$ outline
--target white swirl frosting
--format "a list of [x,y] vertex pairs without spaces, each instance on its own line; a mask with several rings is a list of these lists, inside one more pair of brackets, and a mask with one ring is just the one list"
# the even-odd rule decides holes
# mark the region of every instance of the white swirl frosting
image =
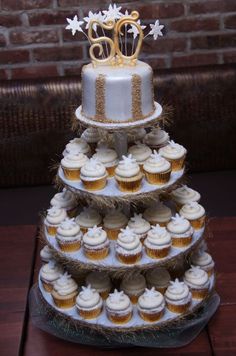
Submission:
[[176,143],[172,140],[168,142],[170,143],[169,144],[159,149],[159,154],[163,156],[164,158],[169,159],[178,159],[183,157],[186,153],[187,152],[185,148],[181,145]]
[[170,233],[181,234],[187,232],[190,228],[191,226],[189,221],[183,217],[178,214],[175,215],[175,216],[170,219],[172,220],[168,223],[167,228],[167,229]]
[[107,233],[100,227],[95,226],[93,227],[88,229],[88,232],[84,234],[83,239],[84,244],[91,246],[95,246],[100,245],[107,241]]
[[72,294],[73,294],[78,291],[78,286],[74,279],[72,279],[70,275],[66,272],[58,279],[57,279],[54,285],[54,289],[58,294],[62,296],[66,296]]
[[106,174],[106,169],[105,167],[101,162],[94,158],[90,158],[81,169],[80,173],[81,179],[90,180],[98,179],[101,178],[106,177],[107,173]]
[[81,136],[81,138],[85,140],[88,143],[95,143],[99,141],[101,137],[99,132],[98,129],[92,127],[88,127],[90,128],[85,129]]
[[64,188],[62,192],[58,193],[56,193],[50,202],[51,206],[55,206],[66,209],[73,208],[77,205],[76,200],[73,194],[74,193],[72,193]]
[[97,159],[99,161],[107,167],[113,166],[117,164],[118,164],[118,156],[115,150],[114,150],[110,148],[101,147],[103,148],[98,148],[97,147],[96,152],[93,156],[93,158]]
[[181,282],[177,279],[174,280],[176,281],[170,281],[170,284],[167,289],[165,293],[166,300],[172,302],[170,301],[178,302],[185,301],[189,299],[190,294],[188,286],[183,282]]
[[138,307],[142,308],[140,309],[152,310],[158,308],[159,308],[163,309],[165,305],[164,297],[163,296],[160,292],[156,291],[154,287],[153,287],[150,289],[146,288],[144,293],[139,297],[138,302]]
[[138,164],[136,160],[133,158],[131,154],[127,156],[129,157],[123,156],[122,155],[122,159],[119,163],[115,170],[115,174],[121,177],[123,177],[127,178],[132,177],[140,173],[140,169]]
[[99,225],[102,221],[102,217],[101,216],[96,209],[89,207],[84,207],[80,214],[76,217],[76,223],[85,228],[89,228],[95,226],[95,225]]
[[143,215],[145,219],[151,222],[157,222],[155,223],[162,222],[166,222],[170,220],[171,218],[171,209],[165,205],[161,202],[158,203],[158,204],[150,206],[145,210]]
[[136,158],[137,163],[142,164],[149,158],[152,152],[150,148],[144,144],[143,144],[139,142],[138,143],[132,146],[128,149],[128,153],[132,155],[135,160]]
[[189,202],[194,202],[194,201],[198,202],[199,201],[201,197],[199,193],[186,185],[182,185],[182,186],[172,191],[171,195],[176,202],[180,204],[185,204]]
[[103,218],[104,227],[110,229],[115,229],[124,227],[128,223],[128,219],[121,211],[117,210],[112,210],[112,211],[105,215],[104,220]]
[[122,291],[118,292],[116,288],[113,293],[109,294],[109,296],[106,300],[106,306],[109,310],[114,311],[126,311],[126,310],[131,308],[131,303],[129,297]]
[[102,300],[99,294],[95,289],[91,288],[91,285],[86,286],[88,287],[82,286],[82,290],[78,295],[76,299],[76,306],[82,309],[90,309],[101,305]]
[[146,130],[143,128],[135,128],[137,129],[133,129],[129,131],[128,130],[127,139],[128,137],[128,142],[134,142],[138,140],[142,140],[145,136],[146,134]]
[[58,206],[54,206],[47,210],[46,223],[53,225],[57,225],[61,223],[61,222],[67,218],[67,214],[65,209],[57,207]]
[[79,169],[87,162],[88,158],[85,154],[81,153],[70,153],[64,157],[61,161],[61,163],[62,167],[70,169],[71,167],[71,169],[75,168],[74,169],[78,168]]
[[42,248],[44,249],[41,249],[40,254],[41,259],[46,262],[48,262],[52,259],[53,255],[52,250],[48,245],[46,245]]
[[42,280],[47,282],[51,282],[51,283],[57,280],[61,275],[62,274],[62,270],[60,266],[58,266],[54,260],[50,260],[49,262],[42,267],[40,272],[40,276]]
[[86,285],[91,285],[91,287],[96,289],[99,292],[101,292],[105,290],[111,289],[111,281],[109,276],[106,272],[100,271],[93,271],[86,276]]
[[144,167],[144,170],[150,173],[160,173],[165,172],[171,169],[171,165],[169,161],[168,161],[154,150],[154,153],[152,154],[151,155],[145,163],[143,169]]
[[185,204],[180,210],[180,215],[181,215],[187,219],[191,220],[200,218],[204,216],[205,214],[205,209],[201,205],[196,202],[192,202]]
[[209,284],[209,278],[207,272],[202,269],[198,266],[191,266],[191,268],[185,272],[184,276],[184,280],[186,284],[190,287],[197,288],[207,287]]
[[128,227],[124,228],[126,229],[121,229],[121,231],[118,236],[117,243],[117,249],[119,252],[119,247],[123,249],[128,252],[129,251],[133,252],[131,251],[138,249],[141,251],[142,247],[142,245],[139,238],[134,232],[133,230]]
[[74,236],[80,233],[80,228],[78,224],[76,223],[74,218],[68,219],[70,218],[66,218],[65,220],[61,222],[57,230],[57,235],[60,235],[66,237]]
[[120,287],[120,289],[124,291],[126,294],[131,295],[139,295],[145,290],[146,286],[146,282],[144,276],[139,273],[135,273],[137,274],[128,275],[128,277],[124,277],[122,280]]
[[156,226],[152,226],[150,231],[148,232],[147,237],[145,240],[144,245],[149,248],[162,247],[170,246],[171,244],[171,236],[168,232],[165,227],[161,227],[157,224]]
[[132,216],[128,223],[128,227],[134,231],[138,235],[147,233],[150,229],[150,223],[144,219],[143,220],[142,214],[137,214],[135,213],[133,217]]
[[169,284],[170,280],[170,275],[167,269],[166,269],[162,267],[156,267],[156,268],[148,270],[146,277],[148,284],[149,285],[157,287],[165,287]]
[[202,268],[210,266],[212,266],[213,268],[214,264],[213,260],[211,256],[211,255],[204,251],[198,250],[200,251],[195,252],[191,257],[191,261],[193,265],[198,266],[200,266]]
[[168,142],[169,140],[169,134],[165,131],[159,128],[155,128],[145,135],[144,139],[144,143],[145,143],[151,146],[157,146],[162,145]]
[[66,146],[65,151],[66,155],[70,153],[79,152],[77,153],[82,153],[86,155],[90,154],[91,150],[89,145],[88,144],[84,139],[80,138],[75,138],[71,140],[70,141]]

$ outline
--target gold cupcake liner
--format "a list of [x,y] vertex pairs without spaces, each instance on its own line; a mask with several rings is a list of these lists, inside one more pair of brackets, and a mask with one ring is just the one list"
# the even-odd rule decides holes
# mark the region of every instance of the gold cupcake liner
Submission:
[[76,216],[77,214],[77,207],[74,207],[74,208],[67,210],[67,214],[69,218],[72,218]]
[[176,203],[175,201],[175,208],[177,212],[179,212],[183,205],[184,204]]
[[138,300],[140,295],[131,295],[127,293],[126,293],[129,297],[131,302],[133,303],[131,304],[137,304]]
[[153,249],[146,247],[145,246],[145,250],[147,254],[150,258],[157,259],[163,258],[167,256],[169,254],[170,248],[171,247],[168,247],[160,249]]
[[109,167],[106,167],[107,172],[109,177],[113,177],[115,174],[115,170],[117,165]]
[[93,260],[100,260],[106,258],[109,252],[109,247],[105,247],[101,249],[95,249],[93,250],[84,248],[84,251],[87,258]]
[[77,293],[74,293],[74,295],[67,298],[65,295],[64,299],[60,298],[57,297],[57,293],[54,292],[54,290],[52,291],[52,295],[55,305],[59,308],[65,309],[70,308],[72,308],[76,303],[76,301]]
[[160,293],[164,295],[167,289],[167,287],[159,287],[155,286],[155,290],[159,291]]
[[124,255],[117,253],[117,258],[118,256],[119,261],[125,264],[134,264],[140,260],[141,258],[141,252],[133,255]]
[[192,294],[192,298],[195,299],[203,299],[207,296],[209,291],[208,288],[200,289],[198,289],[190,288]]
[[97,307],[97,308],[90,310],[82,310],[78,308],[77,309],[79,315],[84,319],[93,319],[97,318],[100,314],[102,310],[102,307]]
[[105,232],[106,230],[107,235],[110,240],[117,240],[118,236],[119,232],[120,234],[120,229],[126,227],[124,226],[118,229],[114,229],[104,228]]
[[51,236],[55,236],[57,231],[57,226],[49,225],[45,225],[46,227],[47,233]]
[[128,322],[131,318],[132,316],[132,312],[128,312],[127,314],[123,315],[108,313],[108,317],[110,321],[116,324],[124,324]]
[[143,178],[143,174],[141,172],[140,175],[139,173],[135,179],[135,177],[131,179],[127,178],[127,180],[119,179],[116,175],[115,177],[118,184],[118,188],[123,192],[136,192],[140,190],[141,188],[141,183]]
[[192,241],[192,236],[177,238],[179,237],[173,237],[172,235],[172,246],[177,247],[184,247],[189,245]]
[[45,291],[51,293],[53,289],[53,285],[50,283],[44,282],[46,281],[41,280],[43,287]]
[[146,171],[144,171],[146,179],[147,180],[149,184],[157,185],[159,184],[163,184],[167,183],[170,180],[171,170],[170,168],[169,170],[161,173],[150,173]]
[[79,250],[81,246],[81,242],[79,241],[67,243],[64,244],[58,241],[57,241],[59,246],[62,251],[67,252],[73,252]]
[[105,300],[108,298],[110,291],[110,289],[105,291],[99,292],[99,293],[102,299]]
[[174,313],[178,313],[180,314],[184,313],[189,309],[190,303],[190,302],[183,304],[178,305],[172,304],[168,302],[166,302],[166,305],[169,310]]
[[91,191],[101,190],[105,188],[107,179],[107,177],[106,177],[91,181],[87,181],[82,179],[81,180],[86,190]]
[[71,169],[62,167],[63,172],[66,179],[74,181],[76,181],[80,180],[80,168],[75,169]]
[[155,322],[159,320],[160,320],[164,313],[164,310],[162,310],[162,311],[154,313],[148,313],[141,311],[139,311],[139,314],[141,318],[145,321],[150,322]]
[[200,218],[192,220],[189,220],[189,223],[190,221],[192,227],[196,230],[203,228],[205,223],[206,216],[205,215]]
[[186,157],[184,154],[184,156],[178,159],[172,159],[166,158],[171,164],[171,170],[173,171],[177,171],[181,170],[184,166],[185,158]]

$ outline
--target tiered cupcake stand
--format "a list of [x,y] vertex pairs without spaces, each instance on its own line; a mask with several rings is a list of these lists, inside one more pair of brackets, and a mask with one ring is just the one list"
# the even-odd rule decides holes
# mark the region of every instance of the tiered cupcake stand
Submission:
[[[211,275],[210,280],[210,287],[208,296],[202,300],[194,300],[186,314],[177,314],[170,312],[166,307],[164,315],[158,322],[148,323],[139,317],[136,306],[134,306],[132,319],[128,323],[121,325],[115,325],[108,319],[104,310],[98,318],[93,320],[83,320],[76,311],[76,307],[66,310],[58,309],[53,302],[52,296],[44,290],[39,279],[38,285],[31,290],[31,314],[36,325],[50,333],[67,340],[80,343],[105,347],[143,346],[154,347],[175,347],[187,344],[201,331],[215,311],[219,303],[219,298],[214,289],[215,283],[215,275]],[[126,265],[119,262],[115,255],[114,241],[110,241],[110,254],[103,260],[97,261],[87,259],[81,250],[71,253],[66,253],[60,250],[54,237],[49,236],[42,226],[42,236],[45,242],[52,248],[55,259],[66,267],[72,277],[81,278],[88,272],[95,270],[106,271],[114,280],[128,274],[137,271],[144,273],[149,269],[160,266],[175,270],[182,261],[188,261],[189,256],[199,245],[204,238],[205,228],[195,231],[190,245],[183,248],[172,247],[168,256],[161,259],[152,259],[143,252],[141,260],[136,265]],[[81,182],[69,181],[64,176],[63,171],[59,168],[57,176],[57,182],[73,192],[77,197],[79,201],[86,201],[89,205],[93,205],[102,212],[104,208],[118,205],[126,211],[130,209],[138,210],[140,204],[157,200],[160,194],[168,194],[182,182],[184,170],[172,173],[170,181],[166,184],[156,186],[148,184],[144,179],[140,191],[136,193],[124,193],[119,190],[114,178],[109,178],[106,186],[103,190],[91,192],[85,190]],[[76,112],[77,119],[79,124],[87,127],[91,125],[96,128],[109,131],[115,135],[116,147],[119,156],[126,153],[127,147],[127,136],[126,131],[132,128],[155,126],[162,118],[162,107],[156,103],[156,115],[145,122],[132,122],[132,124],[114,124],[95,122],[88,122],[82,115],[79,107]]]

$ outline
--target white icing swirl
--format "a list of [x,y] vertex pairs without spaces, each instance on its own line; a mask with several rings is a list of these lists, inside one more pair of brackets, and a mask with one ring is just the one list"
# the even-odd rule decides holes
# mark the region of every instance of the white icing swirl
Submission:
[[110,229],[118,229],[123,227],[127,225],[128,221],[128,219],[121,211],[117,210],[112,210],[112,211],[105,215],[104,219],[103,220],[104,227]]
[[41,268],[40,272],[40,276],[43,281],[52,283],[56,281],[61,275],[62,274],[62,270],[60,266],[58,266],[54,260],[51,260]]
[[76,200],[73,194],[74,193],[72,193],[64,188],[62,192],[58,193],[56,193],[50,202],[51,206],[56,206],[60,208],[64,208],[68,210],[68,209],[73,208],[77,205]]
[[123,278],[120,287],[120,289],[123,290],[126,294],[131,295],[139,295],[145,290],[146,286],[146,282],[144,276],[139,273],[136,273]]
[[186,301],[188,298],[190,294],[188,286],[183,282],[181,282],[177,279],[174,280],[176,281],[170,281],[170,284],[167,289],[165,293],[166,300],[172,302],[170,301],[179,302]]
[[52,259],[53,255],[52,250],[48,245],[46,245],[42,248],[44,249],[41,249],[40,254],[41,259],[46,262],[48,262]]
[[122,291],[119,292],[115,289],[113,293],[109,294],[109,296],[106,300],[106,306],[109,310],[113,311],[117,311],[117,312],[121,311],[125,311],[131,307],[131,303],[129,297]]
[[86,287],[82,286],[82,290],[78,295],[76,299],[76,306],[82,309],[86,309],[88,310],[95,307],[101,306],[101,298],[98,292],[89,285]]
[[93,156],[93,158],[94,158],[101,162],[106,167],[111,167],[118,164],[119,160],[118,161],[118,156],[115,150],[108,148],[98,148],[97,147],[96,152]]
[[209,284],[209,278],[207,272],[206,272],[198,266],[192,266],[190,269],[185,272],[184,276],[184,280],[186,284],[190,287],[197,288],[207,287]]
[[204,216],[205,214],[205,210],[201,205],[196,202],[192,202],[185,204],[180,210],[180,215],[189,220],[192,220],[200,218]]
[[166,144],[169,140],[169,134],[165,131],[159,128],[155,128],[145,135],[144,139],[144,143],[145,143],[151,146],[158,146]]
[[135,128],[137,129],[133,129],[129,131],[128,132],[127,136],[129,144],[130,142],[134,142],[136,141],[141,140],[145,137],[146,133],[146,130],[143,128]]
[[161,202],[159,204],[153,205],[149,207],[145,210],[143,215],[145,219],[151,222],[161,223],[168,222],[171,218],[171,209],[169,208]]
[[137,235],[144,234],[146,234],[150,229],[150,223],[144,219],[143,220],[142,214],[137,214],[135,213],[133,217],[132,216],[128,223],[128,227],[134,231]]
[[85,228],[89,228],[99,224],[102,222],[102,218],[98,211],[90,207],[84,207],[82,211],[76,218],[76,223]]
[[88,143],[97,143],[100,139],[101,137],[99,132],[98,129],[92,127],[88,127],[90,128],[84,129],[86,130],[82,133],[81,138],[85,140]]
[[183,205],[189,202],[194,202],[194,201],[198,202],[199,201],[201,197],[199,193],[191,188],[185,185],[182,186],[172,191],[171,195],[176,202]]
[[104,165],[96,159],[92,158],[90,159],[89,159],[81,169],[80,173],[81,179],[89,180],[93,180],[105,177],[107,176],[107,173]]
[[112,285],[111,286],[111,281],[109,276],[106,272],[100,271],[93,271],[86,276],[86,285],[91,285],[91,287],[95,289],[99,292],[101,292],[105,290],[110,290]]
[[64,157],[61,161],[61,163],[62,167],[70,169],[74,169],[72,168],[77,169],[75,168],[79,169],[87,162],[88,158],[85,154],[81,153],[70,153]]
[[156,226],[152,226],[150,231],[148,232],[147,237],[144,242],[144,245],[149,248],[153,248],[158,247],[162,248],[171,245],[171,236],[168,232],[165,227],[161,227],[157,224]]
[[62,221],[57,230],[57,235],[60,235],[66,237],[74,236],[80,233],[80,228],[78,224],[76,223],[74,218],[68,219],[70,218],[67,218],[63,221]]
[[150,148],[144,144],[140,143],[136,143],[138,144],[132,146],[128,149],[128,153],[132,155],[133,158],[136,159],[137,163],[139,164],[143,164],[150,156],[152,152]]
[[165,172],[171,169],[171,165],[169,161],[168,161],[160,155],[154,150],[154,153],[152,154],[151,155],[145,163],[143,168],[144,168],[145,171],[149,173],[160,173]]
[[178,214],[175,215],[175,216],[170,219],[172,220],[168,223],[167,228],[167,230],[171,233],[177,234],[181,234],[187,232],[190,228],[191,226],[189,221],[183,217]]
[[88,231],[83,237],[84,244],[94,247],[95,246],[100,245],[107,241],[107,233],[100,227],[95,226],[93,227],[88,229]]
[[191,256],[191,260],[192,264],[196,266],[200,266],[202,268],[210,266],[214,267],[214,263],[212,257],[207,252],[203,251],[197,251]]
[[57,225],[61,223],[61,222],[67,218],[67,214],[65,209],[57,207],[58,206],[53,206],[53,207],[47,210],[46,223],[53,225]]
[[62,296],[66,296],[74,293],[77,292],[78,288],[78,286],[76,282],[72,279],[70,275],[66,274],[68,273],[66,272],[58,279],[57,279],[54,285],[54,289],[58,294]]
[[132,230],[128,227],[125,228],[127,229],[121,229],[121,231],[118,236],[117,242],[117,246],[116,247],[118,252],[120,247],[127,252],[132,251],[137,249],[137,248],[141,250],[142,246],[142,245],[139,238],[134,232],[133,230]]
[[138,164],[136,160],[131,156],[133,155],[128,155],[128,157],[124,156],[122,156],[122,160],[119,163],[115,170],[115,174],[118,176],[126,178],[132,177],[140,173],[140,169]]
[[165,305],[164,297],[163,296],[160,292],[156,291],[154,287],[153,287],[150,289],[146,288],[144,293],[139,297],[138,302],[138,307],[142,309],[151,310],[161,307],[161,309],[163,309]]
[[146,278],[148,285],[158,287],[165,287],[169,284],[170,280],[170,275],[168,271],[164,268],[160,267],[156,267],[156,268],[148,270],[147,275],[146,273]]
[[82,153],[86,155],[88,155],[92,152],[91,151],[90,147],[84,139],[80,138],[73,138],[75,139],[71,140],[70,141],[66,146],[65,151],[65,155],[72,153]]
[[183,146],[176,143],[172,140],[171,140],[168,145],[165,146],[159,149],[159,154],[165,158],[168,159],[178,159],[183,157],[187,152],[185,148]]

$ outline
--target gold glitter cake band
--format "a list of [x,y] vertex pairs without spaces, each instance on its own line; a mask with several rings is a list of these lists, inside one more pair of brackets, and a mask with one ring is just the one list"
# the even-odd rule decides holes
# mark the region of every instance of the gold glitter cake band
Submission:
[[106,120],[105,111],[105,75],[101,74],[98,74],[100,75],[96,78],[95,101],[96,99],[96,113],[95,118],[98,120]]

